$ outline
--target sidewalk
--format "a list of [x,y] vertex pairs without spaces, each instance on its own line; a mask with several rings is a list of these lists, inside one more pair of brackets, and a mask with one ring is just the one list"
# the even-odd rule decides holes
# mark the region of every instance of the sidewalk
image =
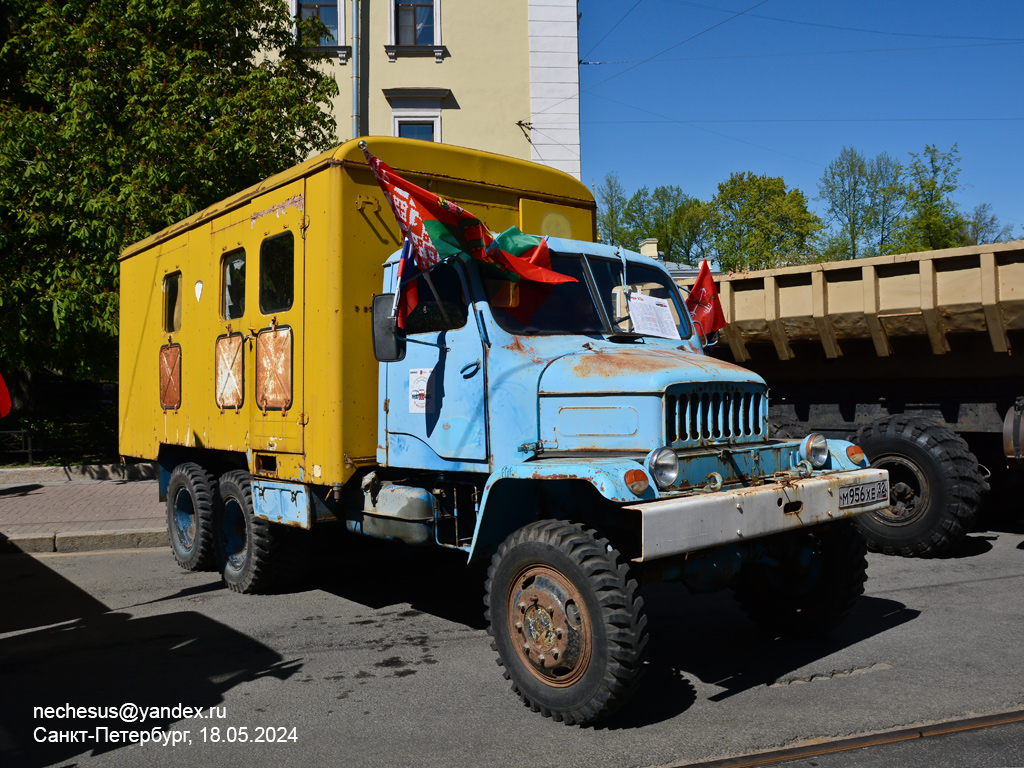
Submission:
[[[84,471],[50,467],[0,470],[0,552],[75,552],[92,550],[166,546],[167,542],[165,504],[158,499],[158,485],[155,480],[93,479],[124,477],[122,467],[87,467]],[[141,476],[137,470],[128,476]]]

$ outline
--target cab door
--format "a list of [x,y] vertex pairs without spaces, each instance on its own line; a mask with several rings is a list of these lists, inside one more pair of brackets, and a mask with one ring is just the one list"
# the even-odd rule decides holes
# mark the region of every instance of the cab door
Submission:
[[459,464],[482,463],[485,469],[488,456],[486,410],[486,378],[484,346],[467,299],[468,292],[461,266],[443,262],[430,271],[430,282],[422,275],[415,280],[415,289],[418,299],[406,322],[406,355],[403,361],[386,364],[386,417],[387,463],[392,466],[443,469]]

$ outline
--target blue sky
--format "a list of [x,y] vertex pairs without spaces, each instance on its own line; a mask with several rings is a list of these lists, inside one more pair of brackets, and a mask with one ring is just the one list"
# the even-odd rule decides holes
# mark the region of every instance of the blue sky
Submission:
[[[580,0],[579,52],[584,63],[580,68],[581,98],[582,180],[590,187],[614,171],[630,194],[641,186],[675,185],[706,201],[733,171],[779,176],[814,199],[824,169],[846,144],[870,157],[884,151],[904,163],[930,143],[945,151],[957,144],[960,154],[960,188],[953,198],[967,211],[987,201],[1002,224],[1012,224],[1015,237],[1024,237],[1024,0],[862,0],[842,2],[815,0]],[[821,213],[821,203],[811,199],[811,207]]]

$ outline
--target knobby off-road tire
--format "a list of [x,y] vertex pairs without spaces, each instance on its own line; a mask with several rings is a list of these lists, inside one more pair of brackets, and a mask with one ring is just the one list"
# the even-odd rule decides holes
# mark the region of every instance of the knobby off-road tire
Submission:
[[745,613],[773,635],[812,637],[823,635],[841,624],[852,610],[864,589],[867,565],[864,542],[851,521],[843,520],[796,532],[782,534],[765,541],[768,548],[763,557],[745,566],[734,588],[736,597]]
[[260,594],[270,590],[277,584],[280,568],[280,543],[275,526],[266,520],[254,517],[250,474],[243,470],[226,472],[220,479],[220,492],[222,503],[221,525],[218,530],[217,544],[224,582],[232,590],[246,594]]
[[886,509],[861,515],[855,519],[871,551],[906,556],[932,556],[946,553],[958,545],[970,530],[979,509],[982,495],[988,488],[974,456],[963,439],[945,426],[914,416],[898,415],[881,419],[861,429],[853,440],[862,447],[873,466],[889,471],[891,505]]
[[530,524],[510,535],[494,554],[486,582],[485,601],[488,630],[504,674],[524,704],[543,715],[568,724],[589,724],[608,716],[629,698],[640,679],[647,640],[643,600],[635,595],[637,586],[617,552],[588,528],[562,521],[542,521]]
[[215,528],[219,509],[219,500],[216,483],[212,475],[197,464],[189,462],[177,465],[172,472],[167,491],[166,504],[169,542],[175,559],[179,566],[190,571],[214,570],[216,566]]

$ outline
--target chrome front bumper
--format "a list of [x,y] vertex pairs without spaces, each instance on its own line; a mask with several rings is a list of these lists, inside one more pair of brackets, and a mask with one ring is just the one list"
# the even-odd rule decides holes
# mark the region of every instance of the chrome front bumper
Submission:
[[811,526],[888,507],[888,498],[855,506],[840,508],[840,491],[843,487],[887,480],[888,474],[885,470],[869,468],[803,478],[789,478],[770,484],[736,490],[705,493],[628,505],[623,508],[641,513],[641,556],[635,559],[640,562]]

